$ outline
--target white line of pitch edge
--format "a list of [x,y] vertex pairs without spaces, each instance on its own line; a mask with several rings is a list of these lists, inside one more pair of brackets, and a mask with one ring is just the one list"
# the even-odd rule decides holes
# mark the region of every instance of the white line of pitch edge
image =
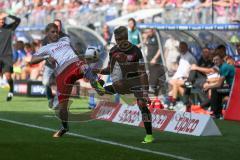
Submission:
[[[117,146],[119,146],[125,148],[148,153],[152,153],[152,154],[164,156],[173,158],[181,160],[192,160],[192,159],[180,156],[175,155],[162,152],[155,151],[138,147],[136,147],[128,145],[115,142],[106,140],[104,140],[92,137],[79,134],[75,133],[68,132],[67,135],[69,135],[82,138],[85,139],[98,142],[112,145]],[[6,122],[19,125],[28,127],[33,128],[35,128],[47,131],[56,132],[57,130],[45,127],[43,127],[31,124],[15,121],[7,119],[0,118],[0,121]]]

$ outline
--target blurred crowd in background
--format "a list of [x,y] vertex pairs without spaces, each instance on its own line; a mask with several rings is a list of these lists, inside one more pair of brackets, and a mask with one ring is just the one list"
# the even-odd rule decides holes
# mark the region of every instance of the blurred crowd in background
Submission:
[[[53,19],[58,18],[62,20],[66,20],[64,24],[83,24],[94,23],[94,25],[102,25],[102,23],[112,20],[120,16],[128,14],[139,10],[148,9],[157,9],[161,10],[155,20],[161,23],[184,23],[182,24],[189,23],[225,23],[239,19],[240,15],[239,16],[240,5],[239,7],[240,0],[0,0],[0,9],[3,9],[11,14],[20,16],[22,20],[21,26],[34,25],[39,25],[46,24]],[[143,12],[140,17],[148,12]],[[212,21],[210,17],[214,18]]]
[[[141,11],[135,19],[139,21],[143,22],[142,17],[149,13],[151,9],[157,11],[155,15],[149,18],[145,18],[144,21],[172,24],[184,24],[189,23],[193,24],[200,23],[202,24],[207,23],[227,23],[240,19],[240,0],[0,0],[0,10],[21,18],[21,22],[20,27],[44,26],[56,19],[62,20],[64,26],[70,25],[75,26],[83,25],[99,32],[107,43],[110,43],[112,36],[112,28],[107,23],[122,16],[136,12]],[[41,45],[41,41],[42,37],[39,37],[37,33],[32,42],[18,37],[14,45],[14,59],[16,62],[14,65],[14,79],[22,79],[41,80],[42,70],[44,64],[41,63],[37,65],[29,66],[25,63],[30,60],[32,55]],[[150,40],[146,40],[147,31],[143,33],[143,40],[142,44],[146,43],[151,43]],[[156,41],[156,49],[159,50],[158,45]],[[153,33],[149,33],[149,37],[151,37]],[[239,42],[238,38],[235,42]],[[151,53],[154,55],[157,53]],[[126,24],[128,23],[126,19]]]

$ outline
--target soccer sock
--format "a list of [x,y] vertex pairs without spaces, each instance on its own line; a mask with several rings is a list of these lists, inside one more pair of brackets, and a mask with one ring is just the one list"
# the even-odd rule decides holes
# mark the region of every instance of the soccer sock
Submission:
[[104,88],[106,91],[106,93],[111,94],[115,94],[116,93],[112,85],[107,85],[109,86],[105,86]]
[[62,126],[65,127],[63,128],[68,130],[69,129],[68,126],[68,122],[64,121],[62,121]]
[[50,86],[46,86],[46,95],[48,100],[52,99],[53,97],[52,91]]
[[68,110],[67,105],[68,101],[64,102],[62,102],[60,106],[58,107],[60,107],[59,110],[60,108],[59,113],[59,118],[60,118],[62,122],[62,126],[66,129],[68,129]]
[[9,92],[13,93],[14,88],[13,87],[13,79],[11,79],[7,80],[8,83],[10,88],[9,91]]
[[152,133],[152,123],[151,114],[148,108],[146,107],[142,107],[141,111],[142,113],[142,118],[146,132],[146,134],[147,134],[151,135]]

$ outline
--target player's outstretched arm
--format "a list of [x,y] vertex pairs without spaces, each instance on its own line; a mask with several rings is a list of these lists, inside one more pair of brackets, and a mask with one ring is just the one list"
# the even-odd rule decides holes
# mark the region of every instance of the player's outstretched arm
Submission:
[[42,61],[47,59],[51,56],[47,55],[45,56],[33,56],[30,62],[29,61],[30,66],[32,64],[36,64],[42,62]]

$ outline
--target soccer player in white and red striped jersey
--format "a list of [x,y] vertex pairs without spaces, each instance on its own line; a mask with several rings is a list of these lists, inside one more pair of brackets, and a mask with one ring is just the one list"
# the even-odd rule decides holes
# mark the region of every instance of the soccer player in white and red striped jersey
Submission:
[[69,130],[68,125],[68,102],[72,89],[72,87],[76,80],[80,79],[84,77],[89,79],[92,86],[96,89],[98,93],[104,92],[104,88],[98,83],[98,79],[97,75],[92,73],[90,68],[85,59],[78,57],[75,52],[70,43],[69,37],[65,37],[59,38],[58,30],[57,29],[57,24],[51,23],[47,25],[45,31],[49,42],[50,43],[42,47],[35,53],[30,63],[31,64],[39,63],[44,60],[48,60],[54,67],[56,76],[57,92],[59,116],[62,122],[62,126],[59,131],[54,134],[53,137],[60,137]]

